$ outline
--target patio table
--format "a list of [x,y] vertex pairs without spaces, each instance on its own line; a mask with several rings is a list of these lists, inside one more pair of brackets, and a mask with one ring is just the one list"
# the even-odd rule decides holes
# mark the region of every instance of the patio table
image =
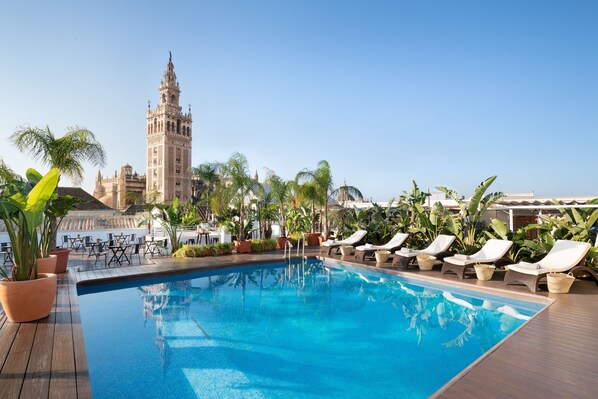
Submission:
[[126,262],[130,265],[131,264],[130,260],[127,255],[126,252],[127,249],[130,248],[130,245],[118,245],[114,246],[109,246],[109,248],[112,252],[112,256],[107,264],[111,264],[113,262],[118,263],[116,264],[122,265],[122,263]]
[[153,257],[153,256],[157,254],[158,256],[160,253],[160,248],[159,244],[163,243],[166,238],[167,237],[157,237],[151,236],[150,240],[146,240],[145,247],[144,255],[149,254]]
[[81,237],[68,237],[68,239],[70,243],[70,247],[76,251],[77,251],[83,247],[83,241]]
[[121,234],[119,235],[114,235],[114,239],[115,239],[117,243],[124,244],[128,244],[130,234]]
[[89,250],[88,257],[95,256],[99,253],[98,250],[98,246],[100,242],[90,242],[89,246]]

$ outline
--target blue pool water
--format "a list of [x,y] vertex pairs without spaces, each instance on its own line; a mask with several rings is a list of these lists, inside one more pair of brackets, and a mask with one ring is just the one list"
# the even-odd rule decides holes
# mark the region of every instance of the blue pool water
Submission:
[[106,398],[426,398],[539,310],[541,305],[479,294],[368,271],[311,261],[306,264],[255,266],[184,275],[173,277],[83,288],[78,291],[93,398]]

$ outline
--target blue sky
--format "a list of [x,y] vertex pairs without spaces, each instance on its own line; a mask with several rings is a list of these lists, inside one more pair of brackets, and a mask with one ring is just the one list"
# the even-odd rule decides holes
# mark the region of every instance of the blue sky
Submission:
[[[57,134],[70,125],[82,125],[94,131],[109,153],[104,175],[127,163],[145,174],[145,119],[148,99],[157,104],[159,86],[170,50],[182,91],[181,105],[193,104],[193,163],[227,159],[235,150],[247,155],[252,170],[264,175],[266,167],[289,179],[303,168],[314,168],[320,159],[329,160],[337,185],[345,180],[375,200],[388,200],[409,188],[413,179],[424,189],[445,185],[467,196],[486,176],[499,175],[492,189],[508,192],[534,192],[539,196],[595,195],[598,112],[598,2],[529,1],[262,1],[16,2],[2,1],[0,16],[0,77],[2,84],[0,111],[1,157],[19,173],[34,165],[6,141],[18,125],[49,125]],[[97,169],[87,167],[84,188],[92,192]]]

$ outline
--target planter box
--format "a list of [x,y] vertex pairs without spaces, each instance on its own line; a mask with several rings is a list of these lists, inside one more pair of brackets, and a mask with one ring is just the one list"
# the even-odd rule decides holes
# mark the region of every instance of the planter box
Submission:
[[320,245],[320,241],[318,237],[322,236],[319,234],[321,233],[307,233],[306,236],[307,245],[310,246],[318,246]]
[[243,241],[234,241],[236,253],[251,253],[251,241],[247,240]]
[[288,241],[288,238],[286,237],[277,237],[276,240],[277,244],[277,248],[280,249],[284,249],[287,241]]

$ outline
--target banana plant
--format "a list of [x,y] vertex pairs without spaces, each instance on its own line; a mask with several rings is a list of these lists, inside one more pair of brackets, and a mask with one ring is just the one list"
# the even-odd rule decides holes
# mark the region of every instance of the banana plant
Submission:
[[447,213],[447,212],[440,202],[435,202],[428,211],[423,205],[419,204],[415,207],[415,217],[413,226],[409,229],[409,233],[416,234],[423,243],[431,243],[438,235],[448,231],[448,223],[451,223],[447,219],[451,218],[451,215]]
[[3,185],[0,189],[0,216],[5,224],[10,240],[14,258],[14,265],[12,271],[12,279],[16,281],[28,280],[37,278],[37,261],[39,250],[38,230],[42,224],[44,211],[47,203],[54,193],[58,183],[59,175],[57,168],[52,168],[46,175],[38,179],[39,173],[31,169],[27,171],[28,182],[16,180]]
[[473,251],[482,245],[486,237],[477,235],[482,231],[482,218],[488,209],[505,195],[501,192],[496,192],[485,194],[488,189],[495,180],[497,176],[491,176],[485,180],[476,188],[472,197],[467,201],[454,190],[441,186],[435,188],[444,193],[456,202],[460,208],[460,215],[463,221],[464,245],[468,251]]

